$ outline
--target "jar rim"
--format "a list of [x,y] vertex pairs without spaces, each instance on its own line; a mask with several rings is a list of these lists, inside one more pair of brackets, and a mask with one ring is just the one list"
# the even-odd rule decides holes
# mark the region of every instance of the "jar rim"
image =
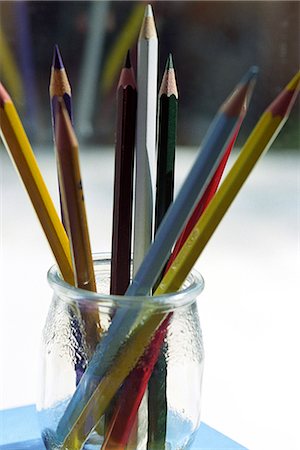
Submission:
[[[188,285],[183,287],[178,291],[155,296],[147,295],[137,296],[115,295],[88,291],[81,288],[74,287],[62,279],[59,269],[57,265],[53,265],[48,271],[47,275],[47,279],[50,286],[57,295],[65,301],[70,303],[74,301],[79,304],[83,302],[86,306],[88,301],[94,304],[105,305],[109,303],[120,304],[123,306],[131,306],[135,304],[140,307],[141,301],[151,308],[160,309],[164,310],[193,303],[204,288],[204,280],[202,276],[196,269],[192,269],[186,280]],[[110,264],[110,253],[96,253],[92,255],[95,267],[107,264]]]

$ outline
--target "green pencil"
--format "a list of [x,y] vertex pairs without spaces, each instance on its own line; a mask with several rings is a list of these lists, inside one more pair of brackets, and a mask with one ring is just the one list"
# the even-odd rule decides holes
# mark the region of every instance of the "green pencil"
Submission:
[[[165,214],[173,200],[174,190],[174,173],[177,121],[178,99],[178,94],[172,57],[171,53],[168,58],[159,93],[159,126],[158,143],[157,166],[156,198],[155,211],[155,233],[163,219]],[[167,410],[166,384],[167,378],[167,366],[165,358],[166,348],[166,344],[163,344],[160,355],[154,369],[148,385],[148,448],[153,448],[153,445],[159,443],[164,449],[166,434]]]

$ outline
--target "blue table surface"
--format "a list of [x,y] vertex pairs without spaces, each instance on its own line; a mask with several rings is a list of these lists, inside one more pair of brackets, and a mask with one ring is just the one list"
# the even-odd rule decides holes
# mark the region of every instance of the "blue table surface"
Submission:
[[[0,411],[0,450],[46,450],[40,438],[40,432],[37,420],[35,406],[29,405],[27,406]],[[193,450],[248,450],[202,422],[192,447]]]

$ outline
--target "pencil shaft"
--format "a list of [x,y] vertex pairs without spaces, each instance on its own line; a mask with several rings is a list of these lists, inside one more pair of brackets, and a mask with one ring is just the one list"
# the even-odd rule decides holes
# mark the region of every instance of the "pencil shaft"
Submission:
[[[226,103],[226,108],[222,107],[213,122],[202,145],[201,156],[200,152],[185,182],[171,207],[168,211],[156,235],[155,239],[126,294],[130,296],[146,295],[153,286],[167,259],[172,246],[181,231],[190,212],[199,197],[209,183],[213,172],[226,148],[227,142],[230,138],[240,114],[246,97],[252,92],[255,74],[249,70],[246,82],[239,85]],[[74,394],[58,426],[57,431],[60,439],[63,440],[67,435],[68,431],[77,421],[89,398],[91,392],[87,385],[100,381],[110,367],[111,363],[119,352],[120,348],[129,335],[130,331],[138,316],[139,308],[132,311],[125,309],[116,312],[108,333],[99,344],[94,356]]]
[[[170,53],[167,61],[166,68],[161,85],[159,95],[159,120],[158,143],[157,172],[155,214],[155,234],[173,200],[174,188],[174,177],[176,134],[178,99],[178,94],[172,57]],[[153,372],[153,376],[150,377],[148,384],[148,435],[147,448],[158,446],[163,448],[165,444],[167,424],[167,389],[166,385],[167,375],[167,365],[165,355],[167,351],[167,342],[162,346],[158,359],[155,357],[157,348],[151,344],[150,354],[152,354],[156,362]],[[125,386],[129,389],[135,382],[136,378],[141,379],[141,374],[137,373],[134,370],[127,379]],[[154,365],[146,354],[146,359],[140,362],[152,368]],[[161,280],[165,268],[163,268],[155,284],[154,290]],[[116,421],[114,429],[118,432],[119,425]],[[123,394],[126,399],[126,387]],[[120,411],[119,416],[125,411]],[[132,408],[130,413],[133,415]]]
[[156,200],[155,223],[155,230],[156,232],[165,214],[173,200],[174,188],[174,170],[175,156],[176,134],[177,110],[177,98],[173,95],[170,97],[163,95],[160,99],[160,118],[159,127],[158,150]]
[[[208,206],[194,227],[185,244],[175,259],[176,269],[176,276],[172,275],[173,263],[164,278],[167,289],[176,290],[181,286],[182,281],[187,275],[189,271],[201,253],[245,181],[260,157],[267,151],[285,123],[288,117],[291,108],[299,91],[300,77],[300,71],[291,82],[291,87],[284,90],[262,116],[253,130],[242,149],[236,161]],[[158,294],[162,292],[162,288],[158,288]]]
[[11,100],[0,83],[1,97],[4,91],[5,102],[0,101],[1,127],[1,136],[6,147],[14,163],[23,182],[43,229],[53,253],[64,280],[71,284],[74,284],[73,272],[68,238],[58,216],[40,171],[31,147],[16,110]]
[[199,219],[213,197],[218,187],[227,162],[234,144],[236,140],[238,133],[242,120],[241,120],[237,127],[236,131],[233,136],[223,157],[212,179],[203,195],[198,203],[195,208],[189,220],[181,234],[178,239],[175,245],[165,270],[167,271],[179,252],[189,235],[198,219]]
[[[109,14],[110,2],[105,0],[93,1],[88,4],[88,25],[85,42],[79,79],[78,97],[76,103],[76,108],[78,128],[79,135],[84,139],[90,137],[93,132],[93,121],[96,104],[98,78],[101,71],[102,57],[104,49],[105,32]],[[99,102],[97,106],[99,107]]]
[[[66,71],[64,67],[61,55],[57,44],[54,48],[49,88],[50,101],[51,115],[53,136],[54,144],[56,137],[55,129],[56,125],[55,120],[55,112],[57,111],[59,99],[63,98],[71,121],[73,125],[73,116],[72,101],[71,88]],[[57,169],[58,179],[58,186],[60,202],[60,208],[62,222],[66,230],[66,222],[62,199],[60,173],[59,169]],[[57,160],[57,153],[56,155],[56,162]]]
[[76,278],[76,286],[87,290],[96,291],[95,281],[87,222],[82,186],[78,150],[78,146],[67,111],[62,101],[59,101],[55,113],[55,117],[56,125],[55,129],[56,135],[56,143],[59,173],[61,182],[61,187],[64,210],[66,212],[67,228],[71,244],[71,250]]
[[[87,419],[97,409],[97,415],[94,419],[100,418],[118,388],[143,353],[154,331],[158,328],[165,318],[164,314],[153,314],[149,313],[149,320],[144,316],[142,325],[135,327],[127,344],[118,355],[109,371],[97,386],[81,414],[80,418],[72,428],[64,443],[65,447],[71,446],[75,450],[80,448],[76,442],[82,443],[86,438],[86,428]],[[182,263],[182,255],[186,256],[185,263],[190,271],[194,261],[194,256],[202,251],[201,239],[205,236],[205,224],[216,214],[217,206],[227,192],[236,193],[236,189],[229,188],[233,182],[233,178],[227,174],[225,188],[221,187],[200,219],[203,225],[201,229],[197,226],[196,232],[191,234],[177,257],[172,270],[168,271],[154,295],[170,292],[173,288],[172,280],[177,279],[176,285],[182,284],[185,278],[185,272],[178,270],[177,262]],[[271,144],[283,125],[287,117],[274,117],[270,111],[264,114],[240,153],[239,162],[233,171],[235,180],[239,180],[238,185],[241,185],[241,178],[246,178],[258,158]],[[193,245],[193,258],[189,257],[189,246]],[[240,167],[243,175],[236,174]],[[294,87],[295,94],[292,100],[296,98],[297,93]],[[296,88],[299,89],[299,80]],[[196,251],[197,244],[200,245]],[[218,216],[218,221],[222,218]]]
[[123,86],[119,86],[117,93],[117,130],[115,156],[115,173],[114,194],[112,248],[111,279],[111,286],[110,290],[111,294],[123,295],[128,287],[130,280],[131,252],[132,212],[133,182],[133,172],[134,152],[136,109],[137,95],[134,83],[132,69],[128,68],[123,68],[123,78],[126,78],[126,74],[131,85],[127,84]]
[[[55,123],[57,158],[63,208],[66,221],[66,226],[70,241],[72,259],[75,275],[75,283],[77,287],[91,291],[96,292],[96,285],[89,236],[80,171],[77,140],[75,136],[67,110],[62,99],[58,101],[57,108],[55,112]],[[85,325],[87,349],[88,356],[91,356],[98,342],[101,329],[97,305],[93,308],[92,306],[86,307],[84,304],[80,306],[81,315]]]
[[140,25],[144,14],[144,4],[136,2],[133,6],[127,21],[117,37],[103,67],[101,83],[101,87],[104,94],[108,92],[112,87],[112,86],[115,81],[123,61],[124,56],[128,48],[131,48],[135,43],[140,29]]
[[147,13],[144,18],[138,43],[137,92],[138,90],[137,113],[136,146],[135,199],[134,233],[133,256],[133,272],[136,273],[152,241],[153,207],[153,186],[155,174],[155,152],[156,130],[157,76],[158,43],[153,16],[147,16]]

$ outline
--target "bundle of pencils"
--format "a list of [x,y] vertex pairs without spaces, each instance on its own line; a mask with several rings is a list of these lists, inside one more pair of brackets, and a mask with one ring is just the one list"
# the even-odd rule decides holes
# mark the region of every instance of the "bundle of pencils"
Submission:
[[[174,171],[176,140],[178,94],[173,59],[169,54],[157,99],[157,57],[158,43],[152,8],[147,5],[138,42],[138,65],[137,84],[128,51],[117,89],[117,108],[111,274],[110,294],[134,296],[157,295],[178,291],[261,155],[268,149],[286,121],[299,91],[300,77],[299,71],[263,114],[249,136],[228,174],[220,185],[223,172],[248,108],[258,71],[256,67],[251,67],[219,109],[201,144],[197,157],[178,194],[174,198]],[[139,408],[148,386],[149,392],[147,409],[148,431],[148,448],[165,448],[167,425],[167,364],[165,360],[164,341],[173,313],[152,312],[141,304],[133,310],[125,309],[115,311],[108,332],[102,336],[101,320],[96,309],[86,308],[81,303],[77,318],[84,323],[86,332],[84,345],[87,355],[84,364],[75,361],[77,387],[57,425],[55,440],[65,449],[80,450],[105,413],[107,421],[102,449],[125,449],[134,434]],[[1,137],[21,177],[38,217],[64,280],[74,286],[96,292],[96,286],[79,163],[79,151],[72,118],[71,89],[58,47],[54,51],[50,85],[50,98],[61,207],[61,223],[40,172],[32,150],[10,96],[0,83]],[[157,102],[159,107],[157,151],[157,161],[155,165]],[[130,280],[132,239],[133,243],[133,281]],[[143,313],[143,323],[136,322]],[[135,194],[133,187],[135,163]],[[133,218],[133,199],[136,213]]]

